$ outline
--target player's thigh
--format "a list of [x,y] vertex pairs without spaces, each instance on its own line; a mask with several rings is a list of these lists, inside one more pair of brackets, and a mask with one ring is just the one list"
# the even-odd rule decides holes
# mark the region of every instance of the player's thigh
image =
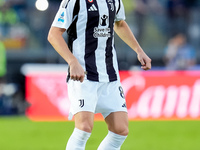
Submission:
[[128,116],[127,112],[117,111],[119,112],[113,112],[108,115],[105,119],[106,122],[108,127],[108,130],[113,132],[117,134],[123,135],[127,136],[125,135],[128,135],[129,130],[128,129]]
[[79,112],[74,115],[75,123],[75,127],[79,129],[87,132],[91,132],[93,127],[94,117],[94,113],[86,111],[83,111]]
[[98,101],[97,105],[96,110],[97,113],[101,113],[105,119],[110,113],[115,112],[127,112],[126,103],[126,102],[123,91],[121,84],[119,81],[115,81],[113,82],[107,83],[100,87],[100,89],[98,95]]

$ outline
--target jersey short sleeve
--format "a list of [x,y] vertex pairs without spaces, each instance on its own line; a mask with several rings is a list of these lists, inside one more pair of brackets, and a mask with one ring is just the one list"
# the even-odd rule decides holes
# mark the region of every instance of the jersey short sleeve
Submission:
[[117,10],[116,14],[115,21],[125,20],[125,11],[124,6],[122,0],[116,0],[116,6]]
[[72,22],[73,11],[74,5],[75,0],[63,0],[60,5],[59,9],[56,15],[52,24],[52,26],[60,28],[63,28],[67,30]]

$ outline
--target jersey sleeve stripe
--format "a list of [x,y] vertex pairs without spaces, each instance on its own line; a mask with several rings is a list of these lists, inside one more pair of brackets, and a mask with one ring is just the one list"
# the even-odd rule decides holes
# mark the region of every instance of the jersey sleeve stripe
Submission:
[[62,4],[62,8],[67,8],[68,5],[70,0],[63,0]]
[[119,4],[117,12],[117,15],[121,7],[121,3],[120,0],[118,0]]

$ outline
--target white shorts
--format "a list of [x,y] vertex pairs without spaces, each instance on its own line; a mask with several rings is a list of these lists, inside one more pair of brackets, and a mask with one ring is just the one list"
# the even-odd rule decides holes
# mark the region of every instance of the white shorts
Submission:
[[120,111],[127,112],[126,103],[124,96],[123,90],[119,81],[110,82],[106,83],[90,81],[85,79],[82,83],[78,81],[69,80],[68,83],[68,94],[71,104],[70,108],[69,119],[71,119],[73,115],[79,112],[83,111],[87,111],[95,113],[100,113],[102,114],[105,119],[110,113]]

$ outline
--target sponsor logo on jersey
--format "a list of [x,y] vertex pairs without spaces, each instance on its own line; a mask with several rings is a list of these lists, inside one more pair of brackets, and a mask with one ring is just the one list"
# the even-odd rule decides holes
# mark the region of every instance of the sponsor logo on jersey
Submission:
[[110,28],[101,28],[95,27],[94,30],[94,35],[93,33],[94,38],[105,37],[111,37],[111,34],[108,32],[110,32]]
[[64,12],[63,12],[58,20],[58,22],[62,22],[63,24],[64,20],[64,14],[65,16]]
[[108,18],[108,16],[107,15],[103,15],[101,18],[100,26],[101,25],[102,26],[106,26],[107,24],[107,22],[106,22]]
[[110,28],[106,28],[105,26],[107,26],[107,22],[108,16],[106,15],[104,15],[100,17],[100,21],[99,24],[100,26],[99,27],[95,27],[94,30],[94,35],[93,33],[94,38],[105,37],[111,37],[111,35],[110,30],[111,32]]

